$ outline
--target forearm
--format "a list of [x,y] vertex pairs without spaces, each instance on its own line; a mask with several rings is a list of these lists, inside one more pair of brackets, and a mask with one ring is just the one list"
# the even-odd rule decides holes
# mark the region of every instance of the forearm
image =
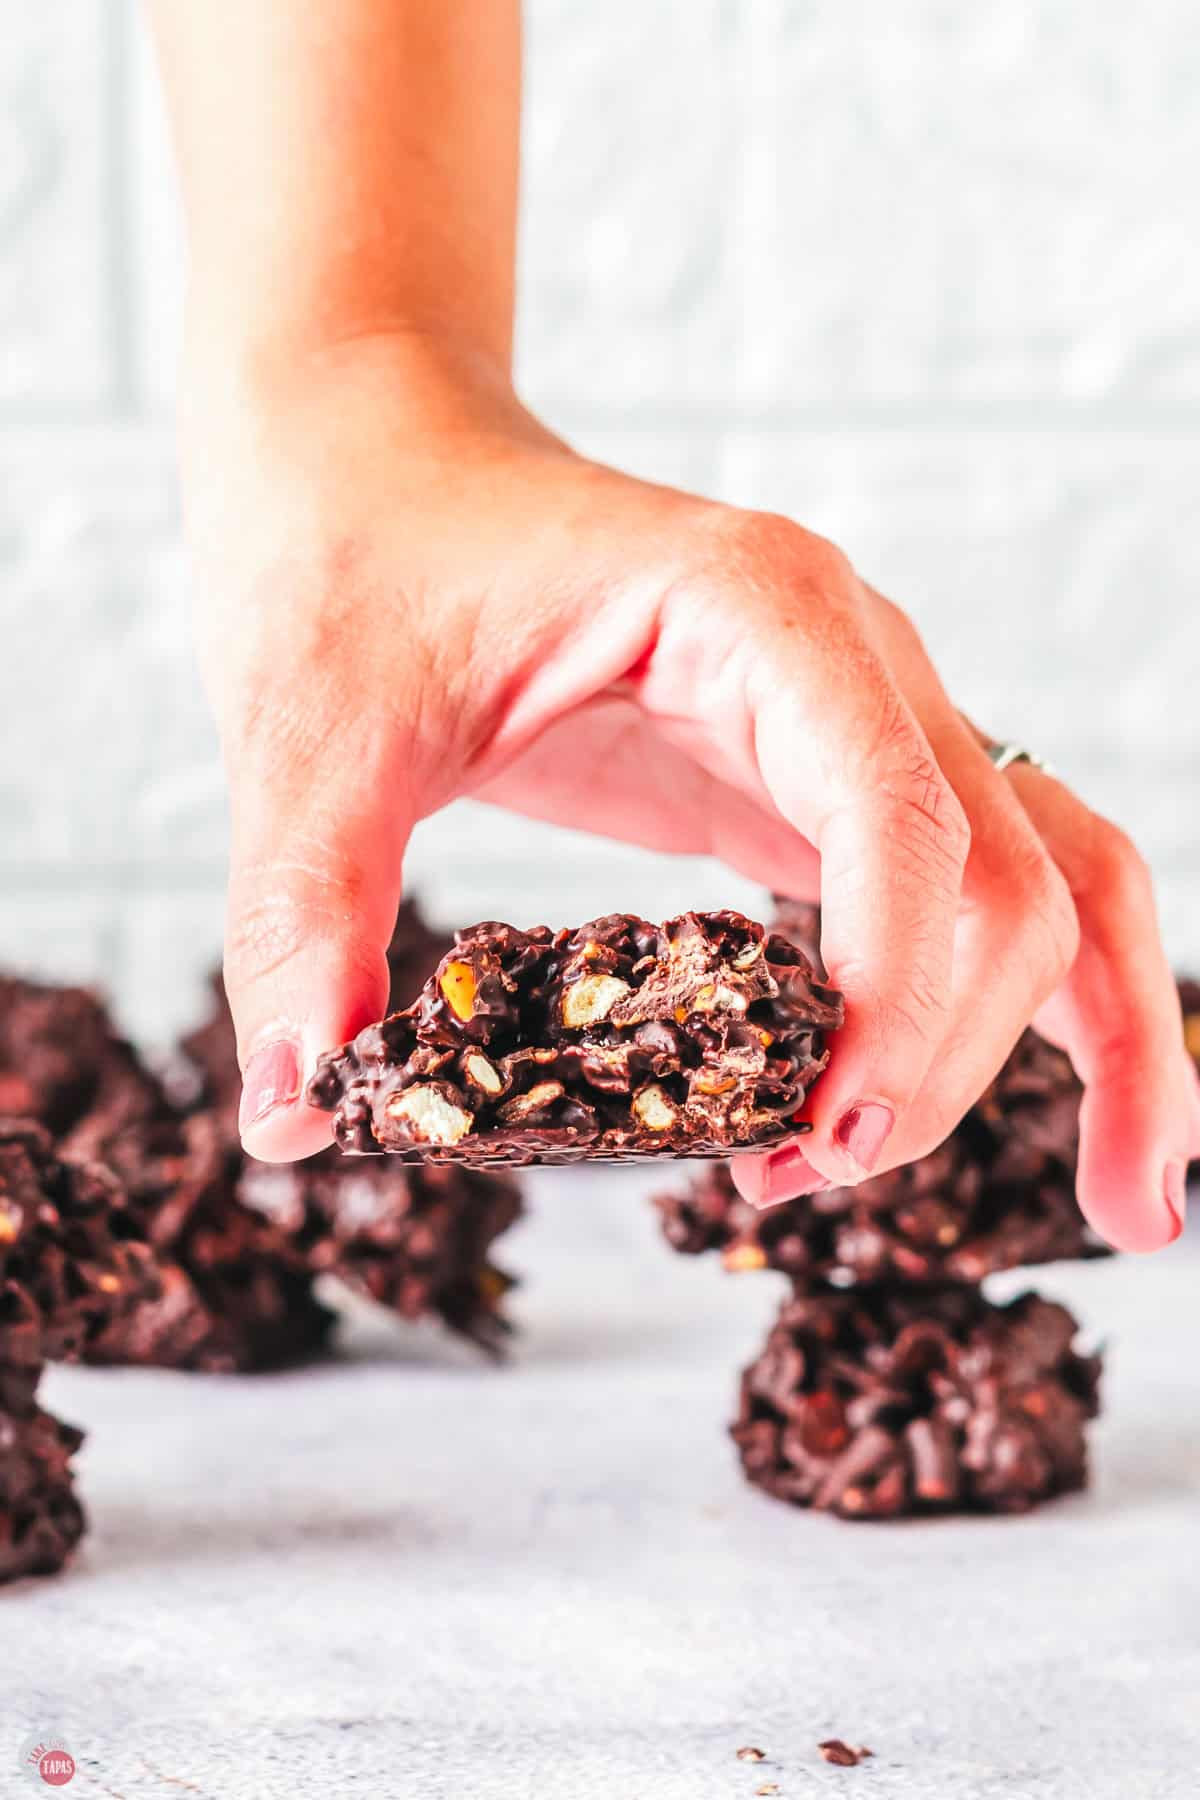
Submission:
[[181,174],[191,251],[192,328],[252,347],[320,344],[377,332],[406,331],[459,343],[507,369],[511,356],[520,85],[520,0],[148,0],[166,86]]

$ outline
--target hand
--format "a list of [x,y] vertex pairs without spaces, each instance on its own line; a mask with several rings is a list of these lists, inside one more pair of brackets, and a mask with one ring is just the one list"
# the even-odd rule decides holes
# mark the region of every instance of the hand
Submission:
[[246,1146],[267,1160],[302,1156],[328,1142],[329,1122],[300,1098],[316,1056],[381,1014],[387,991],[384,950],[397,906],[405,844],[416,821],[462,793],[666,850],[712,853],[766,886],[823,901],[823,956],[847,1003],[847,1023],[808,1110],[813,1132],[791,1146],[734,1162],[742,1192],[761,1201],[858,1179],[924,1153],[944,1138],[1034,1016],[1066,1046],[1086,1083],[1079,1201],[1097,1229],[1122,1248],[1153,1249],[1178,1234],[1186,1157],[1200,1148],[1200,1106],[1144,867],[1125,838],[1050,777],[1025,768],[999,775],[944,692],[910,621],[860,580],[837,548],[782,518],[738,511],[633,480],[579,458],[522,411],[498,366],[425,336],[382,332],[261,356],[251,369],[194,362],[185,427],[190,517],[201,579],[200,646],[220,725],[232,796],[232,863],[225,977],[246,1077]]

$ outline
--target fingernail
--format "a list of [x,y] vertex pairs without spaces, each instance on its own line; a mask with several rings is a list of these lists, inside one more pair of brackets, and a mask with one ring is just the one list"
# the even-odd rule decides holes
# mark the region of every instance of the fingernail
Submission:
[[748,1202],[758,1210],[764,1210],[784,1203],[799,1196],[827,1190],[832,1184],[811,1165],[800,1151],[789,1145],[761,1158],[761,1187],[759,1193]]
[[890,1106],[877,1102],[866,1102],[853,1107],[843,1115],[835,1130],[835,1139],[849,1154],[864,1174],[872,1173],[895,1122],[895,1114]]
[[243,1131],[277,1109],[290,1104],[299,1097],[301,1082],[301,1063],[298,1044],[289,1037],[263,1046],[252,1054],[243,1073],[242,1095],[239,1110],[239,1128]]
[[1164,1176],[1164,1196],[1167,1209],[1173,1222],[1173,1230],[1168,1242],[1175,1242],[1183,1231],[1186,1211],[1186,1168],[1180,1159],[1173,1159],[1166,1164]]

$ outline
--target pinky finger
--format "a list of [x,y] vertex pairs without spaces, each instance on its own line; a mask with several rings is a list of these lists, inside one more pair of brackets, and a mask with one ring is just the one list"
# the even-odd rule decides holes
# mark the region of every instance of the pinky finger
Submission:
[[1086,1087],[1081,1110],[1078,1197],[1082,1210],[1099,1233],[1119,1249],[1148,1252],[1172,1242],[1183,1230],[1187,1161],[1200,1150],[1193,1072],[1184,1045],[1178,992],[1159,938],[1150,874],[1129,840],[1048,775],[1022,766],[1010,772],[1014,787],[1071,887],[1082,935],[1078,957],[1064,984],[1039,1015],[1038,1023],[1067,1049]]

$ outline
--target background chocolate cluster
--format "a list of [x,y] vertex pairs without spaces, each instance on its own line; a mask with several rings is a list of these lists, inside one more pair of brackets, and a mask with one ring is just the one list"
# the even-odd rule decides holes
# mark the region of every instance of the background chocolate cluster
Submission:
[[[686,1189],[656,1200],[667,1241],[682,1254],[715,1252],[732,1272],[778,1270],[791,1288],[762,1352],[742,1376],[733,1436],[748,1479],[778,1498],[855,1518],[878,1518],[934,1509],[1021,1510],[1086,1482],[1085,1425],[1097,1410],[1100,1360],[1075,1348],[1076,1323],[1066,1309],[1028,1292],[1004,1305],[986,1298],[980,1285],[989,1274],[1032,1264],[1105,1255],[1073,1199],[1081,1090],[1067,1057],[1029,1030],[987,1091],[940,1148],[918,1162],[850,1188],[826,1191],[758,1213],[739,1198],[724,1164],[707,1169]],[[776,924],[819,961],[819,916],[815,909],[783,903]]]
[[[512,1180],[467,1169],[400,1167],[388,1159],[347,1159],[332,1149],[301,1164],[270,1168],[245,1157],[236,1131],[240,1083],[233,1026],[219,978],[214,976],[212,1016],[182,1042],[164,1073],[155,1073],[116,1030],[101,1000],[87,991],[0,976],[0,1579],[58,1568],[83,1533],[83,1514],[72,1490],[69,1462],[83,1435],[38,1409],[34,1396],[44,1363],[58,1358],[228,1373],[276,1368],[308,1359],[326,1348],[336,1316],[314,1289],[325,1274],[409,1320],[430,1315],[494,1354],[509,1328],[501,1306],[512,1280],[490,1260],[491,1244],[521,1215],[521,1194]],[[401,909],[389,953],[393,1005],[409,1001],[446,946],[410,904]]]

